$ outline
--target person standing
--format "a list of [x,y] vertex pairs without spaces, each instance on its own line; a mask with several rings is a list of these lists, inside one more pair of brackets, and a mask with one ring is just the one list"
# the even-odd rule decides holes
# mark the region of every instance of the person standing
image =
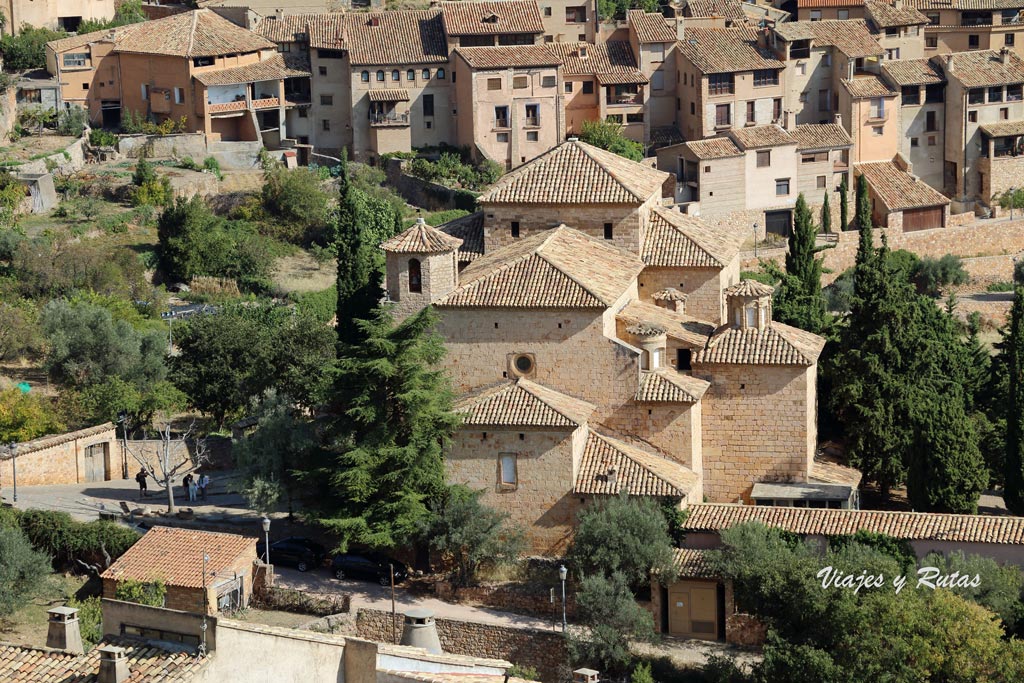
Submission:
[[189,501],[192,502],[196,501],[196,497],[198,486],[195,480],[190,476],[188,487],[188,491]]
[[140,495],[140,500],[148,496],[147,487],[147,481],[148,475],[144,469],[140,469],[138,473],[135,478],[139,485]]
[[209,485],[210,481],[209,476],[205,473],[201,473],[199,480],[199,490],[201,499],[205,501],[207,497],[207,489]]
[[190,501],[195,499],[190,493],[191,485],[194,480],[193,474],[190,472],[184,476],[182,480],[183,490],[183,494],[188,496]]

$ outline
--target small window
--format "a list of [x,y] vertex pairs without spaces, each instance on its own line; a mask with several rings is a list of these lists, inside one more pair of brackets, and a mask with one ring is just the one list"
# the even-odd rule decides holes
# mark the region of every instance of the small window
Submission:
[[212,66],[215,62],[214,57],[197,57],[193,59],[193,65],[196,67]]
[[573,82],[567,80],[564,84],[564,92],[568,94],[573,92]]
[[882,136],[884,132],[884,126],[874,126],[876,127],[872,127],[872,134],[875,136]]
[[184,88],[179,87],[174,87],[174,103],[180,105],[184,103]]
[[516,238],[520,237],[520,223],[517,221],[512,221],[510,225],[510,229],[511,237]]
[[539,120],[539,104],[527,104],[525,107],[525,125],[531,127],[536,127],[540,125]]
[[746,120],[747,124],[752,124],[756,123],[755,108],[755,101],[748,101],[746,104]]
[[400,80],[400,72],[398,69],[394,69],[393,71],[392,69],[391,75],[392,81],[397,82],[401,81]]
[[1024,94],[1024,86],[1017,84],[1019,85],[1008,85],[1006,91],[1006,101],[1021,101]]
[[1000,120],[1009,120],[1009,108],[1000,108],[999,112],[999,116]]
[[543,15],[546,17],[551,17],[552,15],[552,8],[550,7],[544,7],[543,10]]
[[790,193],[790,181],[789,177],[784,179],[776,179],[775,183],[776,185],[776,196],[788,196]]
[[141,96],[143,101],[149,100],[149,85],[144,83],[141,86]]
[[968,114],[968,121],[971,122],[977,122],[978,120],[978,115],[977,111],[969,111]]
[[529,80],[527,76],[515,76],[513,79],[513,89],[523,89],[527,88],[529,84]]
[[422,283],[421,262],[417,259],[410,259],[408,266],[408,271],[409,275],[408,286],[410,292],[415,293],[422,293]]
[[1004,33],[1004,45],[1009,46],[1015,46],[1015,33]]
[[779,72],[776,70],[755,70],[753,74],[754,87],[775,86],[779,84]]
[[604,223],[604,239],[609,240],[613,239],[613,223]]
[[362,70],[360,76],[362,82],[369,82],[370,80],[370,76],[369,71],[365,70]]
[[84,67],[87,65],[87,61],[89,57],[89,53],[68,53],[63,56],[63,67]]
[[491,91],[500,90],[501,88],[501,78],[487,78],[487,90]]
[[326,76],[327,74],[327,68],[323,66],[319,66],[321,67],[318,67],[318,72],[320,76]]
[[442,68],[438,68],[436,72],[436,77],[440,80],[445,80],[446,76],[446,74],[445,69]]
[[690,113],[691,115],[695,115],[695,104],[692,100],[690,103]]
[[919,139],[916,137],[912,137],[910,140],[910,147],[915,148],[919,146]]
[[933,135],[932,136],[928,136],[928,146],[935,146],[936,144],[937,137]]
[[849,19],[849,10],[845,9],[838,9],[837,12],[837,19],[841,20],[845,20]]
[[376,73],[376,81],[380,82],[384,82],[385,80],[385,72],[382,70],[378,70]]
[[415,81],[415,70],[411,69],[408,69],[406,73],[406,80],[411,83]]
[[509,120],[509,106],[502,106],[497,106],[494,108],[495,116],[495,120],[494,127],[501,129],[510,127]]
[[979,36],[976,34],[972,34],[968,36],[968,46],[970,50],[975,50],[979,48]]
[[810,10],[810,21],[820,21],[822,17],[821,10]]
[[539,131],[528,131],[527,134],[527,138],[526,138],[528,142],[539,142]]
[[594,85],[593,81],[589,80],[582,81],[582,94],[594,94]]
[[296,111],[298,111],[298,117],[301,118],[308,118],[308,109],[306,108],[300,108]]
[[[931,35],[925,35],[925,47],[929,49],[937,49],[937,45],[938,41],[937,36]],[[1007,34],[1008,36],[1012,36],[1012,34]]]
[[731,112],[729,104],[716,105],[715,112],[715,122],[716,126],[727,126],[731,124]]
[[431,76],[431,72],[430,69],[423,69],[421,73],[421,76],[423,80],[429,80]]
[[988,103],[997,103],[1003,101],[1003,90],[1002,86],[994,86],[988,88]]
[[983,88],[977,88],[969,90],[968,95],[968,104],[980,104],[984,103],[985,99],[985,92]]
[[542,76],[542,87],[556,87],[556,77],[552,75]]
[[327,119],[323,119],[321,123],[322,123],[322,130],[325,131],[330,131],[330,121]]
[[756,151],[756,166],[759,168],[763,168],[770,167],[771,163],[771,153],[769,149],[764,151]]
[[[88,89],[89,91],[89,83],[85,82],[87,83],[82,83],[82,89],[87,91]],[[36,91],[37,93],[40,91]],[[37,100],[35,101],[39,101],[41,100]]]
[[434,117],[434,96],[426,94],[422,96],[422,100],[423,116],[428,117]]
[[517,475],[517,454],[501,454],[499,457],[499,484],[504,487],[516,487],[518,482]]
[[677,371],[688,371],[692,369],[692,351],[689,349],[678,348],[676,352],[677,356],[676,367]]
[[746,315],[746,327],[751,328],[756,327],[757,323],[756,318],[757,313],[755,307],[748,307],[745,309]]
[[502,143],[508,143],[510,138],[509,137],[509,133],[505,132],[500,132],[496,134],[496,138],[497,142]]
[[826,186],[826,175],[820,175],[816,177],[816,187],[819,189],[824,189]]
[[329,106],[333,105],[333,95],[320,95],[320,104],[324,106]]

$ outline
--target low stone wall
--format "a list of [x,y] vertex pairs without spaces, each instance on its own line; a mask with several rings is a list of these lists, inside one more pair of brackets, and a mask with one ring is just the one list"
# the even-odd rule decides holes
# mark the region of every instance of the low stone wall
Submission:
[[[439,599],[481,605],[497,609],[560,619],[562,607],[560,593],[556,593],[555,602],[551,601],[550,589],[533,588],[514,583],[467,587],[455,587],[447,581],[439,581],[435,586],[435,591]],[[576,607],[574,594],[568,594],[566,602],[566,613],[571,616],[575,614]]]
[[272,587],[259,597],[260,606],[265,608],[319,617],[325,617],[350,612],[351,595],[347,594],[333,595],[314,594],[303,591]]
[[206,137],[203,133],[191,133],[162,136],[156,135],[141,135],[120,136],[117,145],[118,152],[130,158],[137,158],[144,152],[147,158],[190,157],[199,162],[208,155]]
[[74,173],[85,167],[84,139],[78,139],[62,151],[57,152],[46,157],[28,162],[9,169],[20,174],[36,174],[43,175],[52,172],[47,166],[47,162],[54,166],[54,170],[64,173]]
[[0,91],[0,142],[5,142],[13,127],[17,119],[16,86],[12,84],[6,90]]
[[475,210],[475,194],[464,190],[457,190],[404,173],[404,168],[406,161],[401,159],[388,159],[385,170],[389,184],[394,187],[403,198],[411,204],[433,211],[461,208],[468,211]]
[[[447,653],[506,660],[514,664],[528,665],[537,668],[543,683],[556,683],[561,680],[568,660],[564,637],[559,633],[446,619],[436,619],[437,631],[443,650]],[[356,618],[357,637],[380,642],[392,642],[392,633],[402,634],[404,617],[401,613],[396,615],[393,623],[391,613],[379,610],[359,609]]]

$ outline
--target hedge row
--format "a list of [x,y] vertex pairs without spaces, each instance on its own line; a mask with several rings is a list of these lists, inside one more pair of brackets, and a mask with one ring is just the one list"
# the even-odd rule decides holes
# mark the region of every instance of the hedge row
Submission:
[[130,529],[109,521],[99,520],[86,523],[75,521],[68,513],[36,509],[21,511],[14,508],[0,508],[0,528],[19,528],[25,535],[36,550],[46,553],[52,558],[54,569],[61,570],[80,568],[74,560],[80,560],[88,564],[105,566],[104,550],[114,561],[138,540],[139,535]]

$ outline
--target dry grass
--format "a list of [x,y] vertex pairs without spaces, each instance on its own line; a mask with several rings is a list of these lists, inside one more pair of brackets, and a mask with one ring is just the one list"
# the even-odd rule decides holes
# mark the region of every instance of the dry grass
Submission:
[[45,647],[47,633],[48,609],[63,604],[77,593],[87,583],[83,577],[56,574],[52,576],[50,584],[33,599],[8,619],[0,621],[0,641],[31,647]]
[[311,621],[316,618],[308,615],[280,611],[249,608],[231,615],[233,619],[244,622],[287,628],[293,628]]
[[6,146],[0,148],[0,159],[7,161],[18,161],[23,162],[62,151],[74,142],[76,138],[68,136],[50,135],[33,135],[21,139]]
[[275,285],[283,292],[305,292],[322,291],[334,284],[336,276],[336,266],[332,263],[321,265],[308,253],[303,250],[293,254],[279,258],[275,263],[272,276]]

